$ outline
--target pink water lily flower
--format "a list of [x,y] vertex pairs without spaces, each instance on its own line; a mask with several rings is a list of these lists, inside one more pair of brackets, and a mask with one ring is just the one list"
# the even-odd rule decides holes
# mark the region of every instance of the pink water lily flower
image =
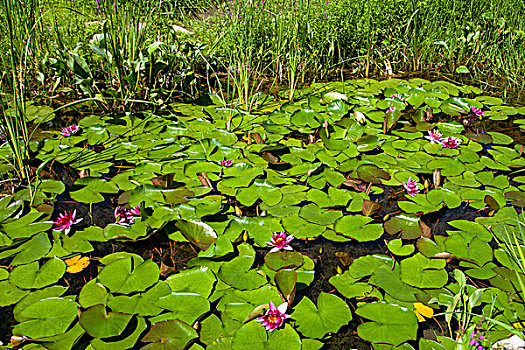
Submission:
[[273,247],[270,251],[270,253],[276,252],[282,250],[293,250],[293,248],[288,244],[294,239],[294,235],[289,235],[284,231],[281,232],[273,234],[270,242],[266,242],[268,245]]
[[402,100],[403,100],[402,94],[393,94],[389,97],[394,98],[398,98]]
[[72,225],[79,223],[82,219],[82,218],[75,220],[76,216],[76,208],[73,212],[67,211],[63,213],[59,214],[58,218],[54,221],[54,225],[58,225],[52,230],[57,231],[65,231],[65,234],[68,235]]
[[432,131],[428,131],[428,136],[424,136],[431,142],[431,144],[437,143],[441,143],[441,139],[442,135],[439,131],[435,130],[430,130]]
[[323,123],[323,128],[327,128],[329,124],[328,121],[329,120],[325,120]]
[[221,165],[225,167],[229,167],[233,164],[233,160],[229,159],[225,159],[227,160],[222,160],[218,162]]
[[448,148],[454,149],[458,147],[461,142],[461,141],[459,138],[451,136],[449,136],[441,141],[443,147]]
[[124,208],[125,207],[117,206],[115,209],[114,214],[116,221],[117,224],[128,226],[134,223],[135,217],[136,216],[140,216],[140,205],[128,209]]
[[72,125],[67,127],[66,127],[61,130],[61,135],[68,137],[73,135],[74,134],[79,130],[79,126],[75,124]]
[[392,106],[388,108],[387,111],[388,112],[392,112],[396,110],[397,110],[397,108]]
[[483,117],[484,116],[484,112],[481,109],[474,106],[470,106],[472,107],[470,109],[472,113],[479,117]]
[[280,327],[286,319],[291,317],[285,313],[289,304],[284,303],[277,307],[275,305],[271,300],[269,303],[269,309],[264,315],[257,318],[256,321],[260,323],[267,331],[272,332],[276,329]]
[[413,180],[412,179],[410,176],[407,181],[402,183],[406,190],[409,196],[415,197],[420,192],[418,184],[417,179]]

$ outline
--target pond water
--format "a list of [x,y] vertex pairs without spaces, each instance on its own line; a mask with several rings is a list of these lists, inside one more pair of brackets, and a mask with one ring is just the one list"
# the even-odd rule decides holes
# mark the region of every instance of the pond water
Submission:
[[[24,188],[0,198],[0,325],[1,340],[6,344],[14,333],[21,336],[23,349],[119,349],[134,348],[161,349],[322,349],[449,349],[477,338],[485,346],[510,335],[525,316],[523,293],[524,262],[522,257],[525,193],[522,125],[525,107],[510,106],[472,86],[416,78],[378,81],[369,79],[314,84],[299,91],[293,103],[260,94],[251,113],[224,104],[213,94],[192,103],[172,103],[166,111],[84,116],[68,134],[46,131],[32,146],[36,164],[46,163],[31,192]],[[59,216],[69,229],[57,230]],[[9,155],[6,146],[0,152]]]

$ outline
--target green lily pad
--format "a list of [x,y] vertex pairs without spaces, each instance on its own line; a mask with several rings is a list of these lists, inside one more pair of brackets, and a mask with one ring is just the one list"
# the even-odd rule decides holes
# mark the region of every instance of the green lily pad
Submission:
[[153,324],[150,330],[141,340],[143,342],[149,343],[141,349],[156,350],[162,350],[183,349],[194,339],[198,337],[197,331],[187,324],[179,320],[168,320]]
[[165,317],[169,319],[177,319],[192,325],[197,319],[210,310],[210,305],[208,300],[204,297],[196,293],[186,292],[172,292],[160,297],[154,304],[154,305],[165,309],[171,311],[171,314],[162,314],[157,319]]
[[275,274],[274,279],[277,287],[283,297],[287,300],[289,304],[293,301],[293,298],[295,294],[297,282],[297,272],[291,269],[281,269]]
[[258,323],[253,321],[244,325],[237,330],[234,335],[232,345],[232,350],[239,350],[246,349],[248,345],[250,349],[273,350],[284,349],[301,350],[301,339],[295,330],[289,325],[287,325],[282,328],[269,333]]
[[209,245],[216,243],[217,238],[217,234],[212,227],[203,222],[197,221],[178,220],[175,225],[180,230],[184,237],[201,249],[206,250],[211,246]]
[[18,317],[24,320],[24,321],[16,325],[13,331],[16,334],[21,334],[27,337],[36,339],[60,334],[65,332],[69,326],[77,316],[77,304],[75,301],[65,298],[53,297],[37,301],[29,305],[18,313]]
[[309,338],[315,338],[319,339],[329,332],[337,332],[340,327],[352,320],[352,315],[348,306],[343,300],[334,295],[325,293],[321,293],[318,298],[317,302],[317,306],[309,299],[304,297],[294,309],[295,309],[291,317],[296,320],[297,329],[305,336]]
[[303,264],[304,260],[302,254],[294,251],[279,251],[277,252],[269,253],[264,256],[265,264],[270,270],[278,271],[283,268],[295,268],[299,267]]
[[416,317],[413,311],[401,306],[387,303],[368,303],[360,306],[355,312],[362,317],[374,321],[360,324],[357,329],[358,335],[362,338],[371,342],[378,343],[388,343],[397,346],[409,340],[415,340],[418,326]]
[[335,231],[346,236],[353,238],[360,242],[365,241],[373,241],[381,237],[383,233],[382,225],[378,224],[368,224],[374,219],[360,215],[353,215],[351,216],[345,216],[338,220],[335,224]]
[[0,307],[2,307],[17,303],[20,300],[27,295],[31,291],[20,289],[14,285],[7,281],[0,281]]
[[280,190],[269,182],[265,180],[255,180],[250,187],[240,189],[236,197],[240,203],[246,206],[250,206],[254,204],[259,198],[268,205],[271,206],[278,204],[282,199],[282,194]]
[[130,335],[121,340],[113,341],[105,341],[101,339],[92,339],[91,344],[96,350],[110,350],[119,348],[124,349],[128,349],[133,347],[139,339],[141,334],[148,328],[147,323],[143,317],[137,317],[137,322],[136,326],[133,331]]
[[152,260],[147,260],[137,265],[134,264],[132,257],[129,257],[117,260],[104,267],[96,279],[113,292],[118,292],[126,294],[132,292],[143,291],[148,287],[157,282],[159,277],[159,267]]
[[118,187],[114,182],[110,181],[106,181],[99,178],[86,177],[78,179],[75,183],[75,185],[80,185],[85,186],[81,189],[70,193],[71,197],[75,200],[82,203],[98,203],[103,201],[105,199],[101,193],[110,193],[108,194],[118,193]]
[[107,312],[105,306],[100,304],[92,306],[80,314],[79,322],[85,331],[92,336],[96,338],[106,338],[120,335],[124,330],[131,319],[132,315],[115,312]]
[[396,239],[389,241],[387,245],[390,251],[394,254],[400,256],[405,256],[409,255],[413,253],[415,249],[414,245],[406,244],[408,245],[403,245],[403,243],[401,239]]
[[9,281],[16,286],[21,288],[28,289],[30,288],[35,289],[39,289],[56,282],[64,275],[66,268],[66,264],[61,260],[57,258],[51,258],[40,267],[38,262],[36,261],[30,264],[17,266],[11,273],[9,277]]
[[414,256],[401,261],[401,280],[410,285],[419,288],[441,288],[448,282],[448,273],[444,269],[446,262],[441,259],[437,259],[431,260],[419,253]]
[[407,215],[402,214],[394,217],[386,221],[384,225],[385,231],[391,235],[401,234],[401,238],[406,239],[415,239],[421,236],[421,232],[419,224],[420,219],[416,216],[407,214]]
[[239,256],[223,264],[220,269],[218,275],[219,278],[226,283],[236,288],[243,290],[255,289],[260,287],[266,283],[266,279],[254,270],[250,269],[252,267],[255,257],[255,253],[252,247],[248,243],[243,243],[238,246]]

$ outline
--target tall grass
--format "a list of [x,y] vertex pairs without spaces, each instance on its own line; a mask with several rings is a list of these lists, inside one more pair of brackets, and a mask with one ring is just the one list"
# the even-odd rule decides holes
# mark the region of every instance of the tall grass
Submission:
[[2,114],[0,121],[0,129],[12,153],[12,159],[7,159],[17,174],[21,182],[29,182],[29,167],[28,169],[30,135],[28,129],[25,105],[25,92],[28,87],[27,71],[29,54],[36,49],[35,38],[39,20],[37,12],[38,5],[37,1],[25,3],[14,0],[3,0],[3,25],[8,38],[6,51],[0,51],[1,67],[5,74],[0,75],[0,81],[2,88],[0,99],[0,107]]
[[[521,0],[502,1],[498,0],[398,0],[394,1],[370,0],[266,0],[263,7],[246,6],[240,16],[224,16],[231,8],[231,3],[226,2],[217,14],[204,24],[200,19],[191,24],[199,29],[199,39],[209,42],[219,56],[229,55],[246,56],[262,52],[271,53],[266,58],[271,65],[266,73],[285,78],[291,90],[306,76],[309,80],[323,78],[328,74],[327,69],[343,68],[356,74],[369,75],[380,75],[398,71],[416,71],[434,69],[453,74],[458,66],[465,65],[470,69],[473,78],[484,78],[504,77],[516,88],[524,86],[525,66],[525,3]],[[248,45],[239,45],[236,36],[239,32],[258,38]],[[251,4],[254,0],[239,0],[244,4]],[[227,28],[237,28],[234,32]]]

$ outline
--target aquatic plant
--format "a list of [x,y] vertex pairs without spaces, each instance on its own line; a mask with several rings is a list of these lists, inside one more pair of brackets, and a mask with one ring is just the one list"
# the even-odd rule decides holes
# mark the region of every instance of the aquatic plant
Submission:
[[56,220],[52,223],[58,227],[53,228],[54,231],[64,231],[65,234],[68,235],[72,226],[82,221],[82,218],[76,219],[76,209],[72,211],[74,212],[68,211],[66,211],[62,213],[60,213]]
[[269,303],[269,308],[264,315],[257,318],[256,321],[260,323],[267,331],[272,332],[278,328],[281,327],[285,320],[290,317],[286,312],[288,305],[287,303],[283,303],[278,307],[275,306],[271,300]]
[[436,144],[441,144],[442,142],[442,136],[443,136],[439,131],[435,130],[429,130],[428,132],[428,136],[425,136],[425,138],[429,140],[431,144],[438,143]]
[[412,179],[410,176],[406,182],[403,182],[403,186],[404,186],[409,196],[415,197],[419,192],[420,194],[419,186],[417,180],[417,179],[412,180]]
[[461,142],[461,139],[458,138],[453,136],[449,136],[441,140],[441,144],[444,146],[442,147],[454,149],[458,147]]
[[114,213],[115,219],[117,224],[124,225],[129,225],[133,224],[135,220],[135,216],[140,216],[140,205],[135,206],[129,209],[119,206],[115,207]]
[[227,160],[220,160],[218,163],[223,166],[225,167],[229,167],[232,166],[233,162],[233,160],[229,159],[225,159]]
[[73,135],[73,134],[77,133],[79,129],[78,125],[74,124],[72,125],[71,125],[62,129],[61,131],[61,135],[64,136],[68,137]]
[[268,245],[273,247],[270,251],[270,253],[275,252],[282,250],[293,250],[293,248],[289,245],[294,238],[293,235],[289,235],[284,231],[280,232],[277,232],[272,235],[271,240],[270,242],[266,242]]
[[[178,348],[222,346],[229,349],[262,348],[318,349],[343,340],[342,326],[353,334],[347,340],[380,348],[417,346],[421,349],[467,347],[472,329],[483,329],[484,343],[490,344],[509,333],[523,304],[522,253],[524,226],[520,208],[525,207],[524,157],[518,128],[525,123],[525,108],[504,105],[502,100],[485,94],[473,87],[418,79],[362,80],[316,84],[299,90],[295,102],[269,97],[252,113],[229,107],[216,95],[210,94],[191,104],[179,103],[168,110],[88,115],[77,123],[82,132],[68,138],[52,132],[32,147],[42,180],[32,183],[34,201],[23,186],[0,198],[0,306],[15,318],[4,330],[23,346],[116,348],[155,347],[168,343]],[[73,209],[91,212],[91,225],[63,235],[49,219],[60,206],[74,223]],[[447,148],[424,137],[431,131],[461,139],[461,147]],[[490,129],[494,118],[518,126],[511,136]],[[437,340],[426,339],[421,331],[436,322],[443,328]],[[483,121],[473,118],[469,106],[475,101],[487,112]],[[0,173],[7,177],[12,171],[0,157]],[[406,102],[384,97],[401,92]],[[398,109],[392,115],[384,113],[391,105]],[[277,314],[277,302],[289,305]],[[3,157],[10,151],[6,146],[0,150]],[[230,167],[220,164],[231,159]]]

